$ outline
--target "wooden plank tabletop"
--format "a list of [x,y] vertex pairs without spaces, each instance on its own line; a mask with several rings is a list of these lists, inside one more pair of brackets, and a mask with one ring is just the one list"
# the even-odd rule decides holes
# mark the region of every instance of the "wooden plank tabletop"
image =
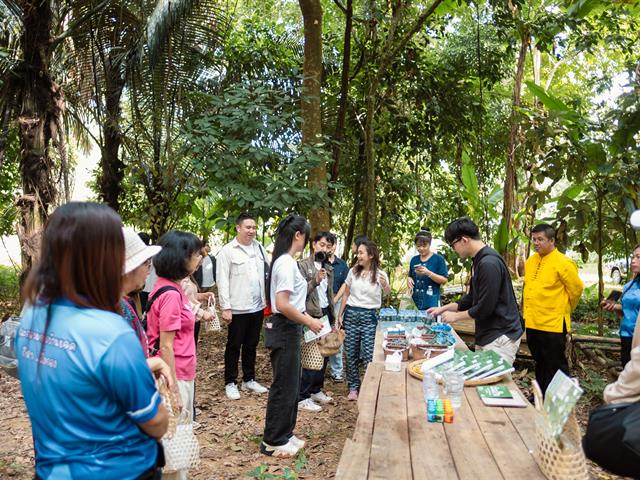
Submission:
[[[385,479],[399,480],[410,479],[511,479],[515,478],[544,479],[531,453],[535,443],[535,409],[531,406],[524,408],[505,408],[484,406],[474,387],[465,387],[461,407],[455,411],[453,424],[429,423],[426,418],[426,406],[423,398],[421,382],[408,374],[407,363],[403,363],[401,372],[388,372],[384,370],[384,355],[382,349],[382,333],[378,331],[373,362],[369,364],[363,382],[358,402],[359,414],[353,438],[346,441],[335,477],[344,480]],[[510,379],[505,382],[510,388],[518,389]],[[466,348],[465,344],[458,338],[457,348]]]

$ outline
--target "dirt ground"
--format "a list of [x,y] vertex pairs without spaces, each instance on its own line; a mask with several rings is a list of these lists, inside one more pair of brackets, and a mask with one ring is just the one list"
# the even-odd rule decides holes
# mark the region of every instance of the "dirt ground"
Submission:
[[[201,449],[201,464],[197,471],[191,471],[190,479],[290,478],[285,476],[285,469],[296,472],[299,479],[325,479],[334,477],[345,439],[351,436],[357,415],[356,403],[346,400],[347,391],[345,383],[335,383],[328,379],[324,390],[335,399],[318,414],[301,412],[298,417],[296,435],[308,441],[303,454],[292,460],[277,460],[260,454],[258,447],[263,432],[266,403],[266,395],[244,394],[239,401],[229,401],[224,394],[223,375],[223,358],[225,334],[203,334],[198,347],[198,374],[196,384],[196,405],[198,409],[197,422],[201,425],[196,431]],[[0,439],[0,479],[32,479],[34,461],[30,426],[24,405],[18,381],[0,372]],[[267,351],[260,347],[257,360],[257,380],[269,386],[271,379],[271,369]],[[257,473],[263,470],[262,477]]]
[[[357,404],[346,400],[347,389],[344,383],[337,384],[328,379],[325,386],[328,394],[334,397],[334,401],[317,414],[303,412],[299,414],[296,434],[308,441],[304,453],[296,459],[278,460],[261,455],[258,450],[263,428],[266,403],[266,395],[244,395],[240,401],[228,401],[224,395],[223,376],[223,355],[225,334],[202,334],[200,340],[196,399],[200,426],[196,431],[201,448],[201,464],[197,471],[192,471],[190,478],[197,479],[277,478],[284,479],[329,479],[334,477],[345,439],[351,437],[357,416]],[[0,435],[0,479],[32,479],[34,461],[30,426],[17,380],[0,373]],[[533,362],[517,362],[518,371],[514,377],[527,396],[529,392]],[[257,360],[258,380],[268,385],[270,381],[270,365],[267,351],[260,347]],[[583,397],[577,408],[578,419],[584,428],[590,410],[599,403],[598,394]],[[602,472],[596,465],[589,465],[593,478],[611,480],[621,478]],[[581,368],[576,373],[581,376]]]

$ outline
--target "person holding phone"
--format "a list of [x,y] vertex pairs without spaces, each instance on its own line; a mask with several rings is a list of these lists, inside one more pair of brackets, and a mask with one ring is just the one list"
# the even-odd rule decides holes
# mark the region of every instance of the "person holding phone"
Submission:
[[616,298],[615,294],[620,292],[614,292],[606,299],[602,301],[601,305],[604,310],[614,312],[621,318],[620,329],[619,333],[621,342],[621,363],[623,368],[629,362],[633,335],[635,330],[636,320],[640,311],[640,243],[634,248],[631,260],[630,269],[633,274],[633,278],[624,286],[620,297]]
[[444,257],[432,251],[431,248],[432,237],[431,232],[422,229],[415,237],[415,244],[418,254],[411,259],[407,281],[407,285],[412,294],[412,298],[418,310],[423,310],[440,305],[440,286],[445,284],[448,280],[448,272],[446,263]]

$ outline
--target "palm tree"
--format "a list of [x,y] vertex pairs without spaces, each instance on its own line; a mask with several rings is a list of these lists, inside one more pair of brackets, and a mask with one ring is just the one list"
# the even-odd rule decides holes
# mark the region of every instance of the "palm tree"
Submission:
[[[182,29],[182,37],[190,39],[192,48],[208,48],[207,39],[199,33],[207,28],[217,39],[223,13],[215,0],[160,0],[156,3],[144,2],[136,5],[139,11],[132,10],[117,2],[88,0],[0,0],[1,25],[0,42],[0,169],[10,128],[18,125],[21,151],[20,165],[23,194],[18,203],[21,213],[19,229],[24,255],[23,268],[30,268],[32,252],[26,246],[33,244],[58,196],[56,169],[60,170],[63,178],[67,178],[65,131],[65,120],[90,131],[86,120],[92,117],[100,132],[97,139],[102,152],[100,185],[102,197],[117,209],[123,166],[118,152],[122,138],[120,123],[121,98],[126,89],[126,81],[135,78],[143,69],[140,65],[159,65],[156,60],[163,57],[173,66],[174,49],[170,46],[173,36]],[[56,72],[73,79],[69,82],[72,100],[85,100],[83,110],[80,102],[71,102],[75,106],[69,114],[63,88],[54,80]],[[154,125],[162,124],[164,117],[154,117],[161,112],[157,108],[145,111],[152,114]],[[170,80],[179,84],[182,76],[174,75]],[[208,23],[199,26],[193,22],[203,22],[206,10]],[[155,95],[156,91],[146,89],[141,94]],[[195,21],[187,21],[193,11]],[[51,147],[58,149],[57,158]],[[68,180],[64,189],[68,195]]]

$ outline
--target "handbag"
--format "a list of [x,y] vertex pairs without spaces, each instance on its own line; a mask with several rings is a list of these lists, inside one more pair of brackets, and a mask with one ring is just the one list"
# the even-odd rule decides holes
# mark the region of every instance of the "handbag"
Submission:
[[324,365],[324,358],[320,351],[318,344],[316,340],[309,342],[305,342],[303,337],[301,347],[301,364],[302,368],[310,370],[321,370]]
[[346,335],[344,329],[339,329],[333,331],[317,340],[318,346],[320,352],[323,357],[329,357],[338,353],[344,341]]
[[590,414],[586,432],[582,440],[583,447],[587,457],[614,474],[629,477],[636,477],[640,471],[640,403],[626,403],[605,405],[596,409]]
[[178,420],[176,427],[175,432],[171,438],[163,437],[162,441],[165,457],[165,465],[163,472],[165,473],[196,468],[199,464],[200,459],[198,442],[193,430],[193,423],[189,417],[189,413],[184,409]]
[[205,332],[216,332],[221,330],[221,326],[219,317],[217,311],[216,306],[215,295],[210,295],[208,301],[208,305],[206,309],[212,316],[212,319],[205,322]]

